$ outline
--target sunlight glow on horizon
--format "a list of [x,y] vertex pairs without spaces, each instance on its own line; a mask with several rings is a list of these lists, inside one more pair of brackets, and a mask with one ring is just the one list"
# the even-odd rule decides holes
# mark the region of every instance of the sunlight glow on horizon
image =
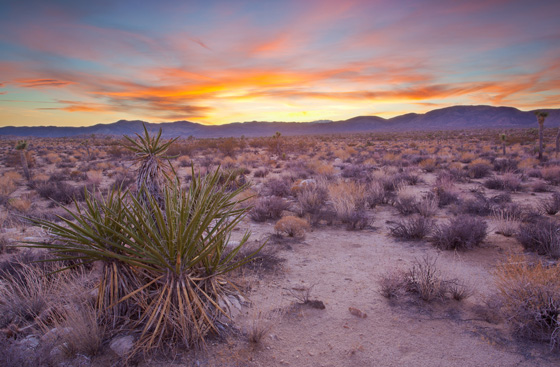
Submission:
[[101,0],[94,3],[28,0],[2,3],[0,9],[0,126],[86,126],[125,119],[158,122],[185,120],[211,125],[247,121],[275,121],[298,122],[321,120],[343,120],[362,115],[375,115],[388,118],[411,112],[421,113],[453,105],[479,105],[510,106],[525,110],[541,108],[560,108],[560,3],[548,2],[481,0],[448,2],[443,0],[413,1],[359,0],[347,1],[211,1],[207,2],[168,0],[158,2]]

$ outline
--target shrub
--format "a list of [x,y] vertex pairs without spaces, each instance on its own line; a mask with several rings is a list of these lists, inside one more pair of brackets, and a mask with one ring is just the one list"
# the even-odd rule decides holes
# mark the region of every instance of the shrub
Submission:
[[[83,259],[89,262],[100,261],[103,266],[98,288],[97,307],[102,317],[112,322],[115,327],[140,331],[135,351],[148,351],[169,343],[181,343],[188,347],[201,346],[209,333],[220,334],[224,326],[220,320],[227,312],[227,308],[217,306],[229,295],[235,291],[227,277],[229,272],[246,262],[250,258],[235,259],[236,255],[249,238],[247,232],[236,247],[226,249],[232,231],[245,216],[247,209],[237,206],[236,197],[243,189],[227,192],[218,185],[222,174],[218,170],[204,177],[194,176],[187,191],[176,181],[168,181],[160,190],[162,201],[145,185],[140,195],[112,190],[105,198],[97,200],[86,194],[86,205],[82,208],[76,203],[72,221],[64,219],[65,225],[39,220],[32,221],[50,231],[53,241],[33,243],[35,247],[52,249],[58,259]],[[146,146],[150,139],[144,139],[135,146],[145,153],[161,148],[162,144]]]
[[451,220],[446,224],[436,226],[433,235],[430,240],[438,248],[446,250],[462,250],[471,249],[481,244],[486,237],[487,225],[484,220],[468,216],[463,216],[461,217],[457,217]]
[[253,174],[255,178],[262,178],[266,177],[269,173],[269,170],[264,168],[260,168],[262,169],[255,170]]
[[384,186],[381,182],[371,182],[366,188],[366,195],[365,199],[368,207],[373,208],[377,205],[388,204],[393,201],[395,195],[393,191],[387,191]]
[[283,198],[272,196],[266,197],[259,198],[254,206],[249,213],[251,219],[257,222],[263,222],[267,220],[273,219],[278,219],[282,216],[282,212],[288,209],[290,205]]
[[495,159],[493,163],[493,167],[495,171],[501,172],[503,173],[508,172],[512,172],[516,171],[518,167],[518,163],[517,161],[513,159],[504,158],[502,159]]
[[265,190],[267,195],[282,197],[289,196],[291,188],[289,184],[287,179],[274,178],[267,181],[265,185]]
[[422,216],[417,216],[407,219],[403,220],[397,223],[390,227],[390,231],[393,236],[399,239],[406,240],[421,240],[430,233],[433,225],[432,221]]
[[437,259],[433,259],[427,256],[422,259],[422,261],[416,260],[407,275],[407,290],[413,293],[417,293],[422,300],[429,302],[436,298],[443,298],[446,292],[445,283],[439,271],[436,266]]
[[438,209],[438,199],[433,193],[429,193],[417,203],[416,208],[419,214],[425,217],[432,217],[437,213]]
[[497,287],[502,301],[502,308],[507,320],[513,327],[518,336],[549,342],[552,348],[558,348],[560,344],[560,264],[549,266],[544,265],[540,262],[531,265],[525,257],[510,257],[508,261],[499,265],[496,272]]
[[356,209],[346,213],[343,217],[339,216],[339,218],[342,222],[346,224],[346,230],[360,230],[364,229],[370,225],[372,219],[369,216],[363,209]]
[[549,167],[546,167],[541,170],[541,174],[543,179],[547,181],[551,184],[556,185],[560,184],[560,166],[553,166]]
[[493,212],[494,219],[496,220],[496,233],[501,234],[507,237],[511,237],[517,232],[519,225],[519,217],[505,209],[495,209]]
[[382,295],[387,298],[396,298],[404,293],[408,293],[418,295],[423,301],[430,302],[437,299],[451,298],[460,301],[468,297],[472,294],[472,290],[462,282],[457,279],[445,279],[439,270],[436,265],[437,259],[426,256],[420,260],[416,259],[408,271],[393,271],[381,276],[379,281],[381,288],[380,290]]
[[329,196],[338,219],[343,223],[347,224],[347,229],[363,229],[369,224],[369,220],[365,212],[366,196],[366,191],[365,186],[351,182],[341,182],[328,185]]
[[292,216],[287,216],[280,219],[276,224],[274,228],[278,234],[285,234],[290,237],[303,238],[305,237],[305,233],[309,228],[309,224],[303,219]]
[[491,171],[492,167],[489,164],[485,163],[477,163],[469,166],[468,171],[468,175],[470,178],[477,179],[482,178],[488,176]]
[[560,257],[560,225],[557,224],[547,219],[537,219],[535,223],[525,223],[520,226],[517,238],[525,249],[536,252],[541,255],[545,255],[557,258]]
[[407,194],[401,194],[399,193],[396,200],[394,201],[393,205],[401,215],[407,216],[418,212],[417,204],[416,199],[413,195]]
[[41,197],[54,201],[61,204],[70,204],[74,200],[80,201],[84,199],[85,195],[84,191],[87,190],[87,186],[75,187],[63,181],[50,181],[41,183],[35,188]]
[[557,214],[560,210],[560,193],[556,192],[555,192],[549,200],[541,200],[540,203],[540,207],[542,211],[549,215],[553,215]]
[[308,214],[311,218],[310,219],[311,224],[316,224],[318,220],[321,211],[324,206],[328,196],[327,190],[325,188],[318,186],[307,186],[297,193],[297,199],[299,210],[299,215],[304,215]]
[[458,201],[456,208],[454,208],[454,212],[458,214],[461,213],[470,215],[483,216],[490,214],[491,210],[491,206],[489,201],[481,194],[475,194],[475,197],[462,200]]

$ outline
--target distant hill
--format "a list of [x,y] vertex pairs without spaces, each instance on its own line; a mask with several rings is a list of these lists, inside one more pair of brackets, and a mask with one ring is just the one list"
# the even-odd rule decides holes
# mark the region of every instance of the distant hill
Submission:
[[[521,111],[512,107],[497,107],[481,105],[479,106],[456,106],[433,110],[424,114],[411,113],[387,119],[375,116],[360,116],[341,121],[327,121],[323,120],[305,123],[283,122],[260,122],[256,121],[212,126],[186,121],[180,121],[160,123],[145,123],[149,131],[156,131],[162,127],[164,137],[189,136],[201,138],[224,137],[238,137],[242,135],[248,137],[269,136],[278,131],[285,135],[328,134],[341,133],[408,131],[435,130],[446,130],[480,128],[519,128],[538,127],[533,111]],[[55,127],[51,126],[31,127],[17,127],[9,126],[0,128],[0,135],[47,137],[62,137],[97,134],[106,135],[131,135],[142,132],[142,121],[132,121],[123,120],[110,124],[102,124],[86,127]],[[545,109],[549,113],[545,127],[560,126],[560,109]]]

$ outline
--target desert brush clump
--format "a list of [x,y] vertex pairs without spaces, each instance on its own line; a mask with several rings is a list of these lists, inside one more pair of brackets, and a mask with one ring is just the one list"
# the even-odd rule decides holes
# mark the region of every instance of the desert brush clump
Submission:
[[544,199],[540,201],[539,206],[541,210],[545,213],[549,215],[553,215],[557,214],[560,210],[560,193],[556,192],[554,192],[551,198],[547,200],[548,199]]
[[430,239],[431,243],[438,248],[446,250],[464,250],[471,249],[481,244],[487,236],[487,223],[482,219],[469,216],[460,216],[450,220],[447,224],[436,225],[431,238]]
[[422,300],[426,302],[431,302],[437,299],[443,300],[448,299],[453,299],[459,301],[469,297],[472,293],[471,288],[457,278],[445,278],[437,266],[437,259],[429,256],[425,256],[421,259],[415,259],[412,265],[407,271],[399,270],[394,270],[383,275],[379,278],[380,292],[383,296],[389,299],[393,299],[406,294],[416,295]]
[[389,227],[392,236],[398,239],[405,240],[421,240],[432,232],[433,221],[425,217],[421,216],[415,216],[408,218],[404,219],[396,223]]
[[310,227],[307,221],[303,219],[297,217],[291,216],[287,216],[280,219],[276,224],[274,228],[278,235],[286,234],[289,237],[304,238],[306,231],[308,231]]
[[102,264],[95,306],[102,320],[114,330],[134,330],[138,332],[134,352],[155,350],[171,343],[179,343],[191,348],[203,345],[207,334],[220,334],[228,315],[226,298],[239,292],[227,274],[248,261],[254,252],[241,258],[235,256],[250,237],[247,231],[235,247],[227,247],[233,230],[245,216],[248,209],[238,204],[237,195],[244,190],[245,186],[232,191],[226,189],[228,180],[219,169],[202,177],[192,172],[192,180],[188,188],[183,188],[177,180],[170,177],[158,166],[169,142],[164,143],[159,140],[161,132],[153,139],[145,129],[145,136],[130,146],[137,158],[144,157],[147,162],[141,162],[138,183],[138,193],[116,189],[103,196],[93,196],[86,191],[84,206],[75,202],[72,209],[66,209],[71,216],[71,220],[61,218],[62,224],[31,218],[31,222],[46,229],[52,238],[47,242],[30,242],[28,246],[49,249],[55,256],[53,260],[76,260],[85,264],[98,261]]
[[533,251],[541,255],[546,255],[556,258],[560,257],[560,225],[546,218],[537,218],[534,222],[528,223],[524,223],[520,226],[516,237],[526,250]]
[[558,348],[560,344],[560,264],[546,265],[541,262],[531,263],[525,256],[512,256],[498,266],[495,274],[497,286],[502,303],[501,309],[505,317],[519,336],[537,340],[546,341],[550,343],[551,348]]

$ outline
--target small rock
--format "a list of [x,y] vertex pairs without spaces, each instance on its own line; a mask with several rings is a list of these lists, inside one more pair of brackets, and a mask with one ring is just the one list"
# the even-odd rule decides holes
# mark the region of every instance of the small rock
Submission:
[[25,349],[34,349],[38,346],[40,341],[39,337],[32,335],[25,337],[21,342],[20,341],[22,347]]
[[123,357],[130,353],[134,346],[134,337],[130,335],[125,335],[127,336],[122,336],[116,337],[112,340],[109,346],[112,351],[119,356]]
[[366,317],[367,319],[367,314],[358,309],[353,307],[349,307],[349,312],[353,315],[357,317],[365,319]]

